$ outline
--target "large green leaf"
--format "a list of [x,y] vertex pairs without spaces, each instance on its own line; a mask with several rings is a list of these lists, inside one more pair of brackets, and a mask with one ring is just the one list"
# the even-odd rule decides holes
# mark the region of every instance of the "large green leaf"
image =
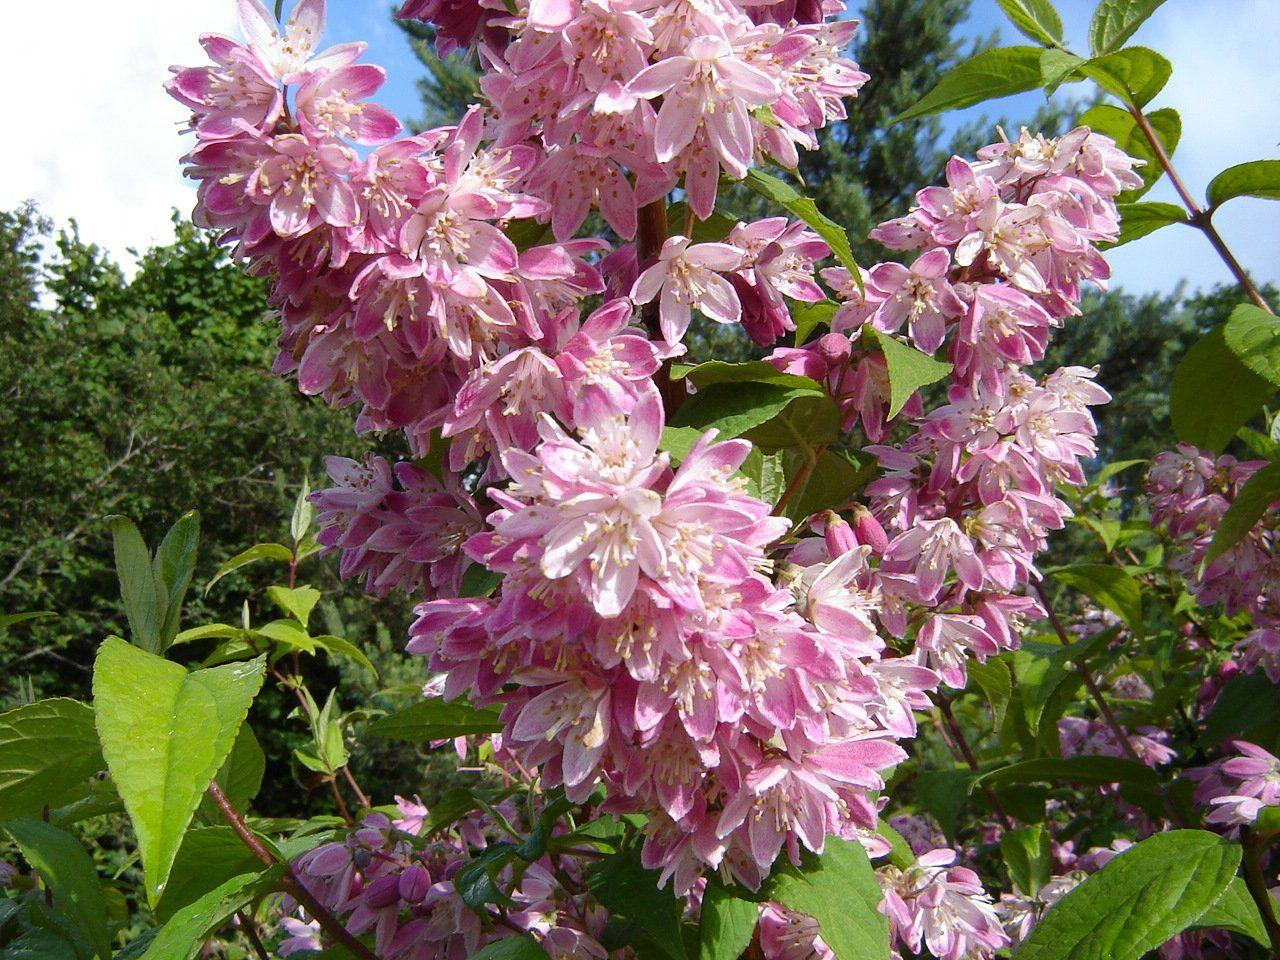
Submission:
[[548,955],[543,947],[528,935],[514,935],[490,943],[471,956],[468,960],[547,960]]
[[1251,371],[1226,344],[1224,327],[1219,327],[1207,334],[1187,352],[1174,374],[1170,401],[1173,426],[1179,440],[1220,452],[1235,436],[1238,430],[1259,411],[1276,390],[1275,384]]
[[715,383],[701,390],[682,405],[673,417],[673,426],[693,427],[701,431],[716,428],[722,439],[736,437],[775,418],[798,397],[821,396],[821,390],[815,382],[813,388],[770,383],[753,383],[748,390],[738,383]]
[[807,452],[823,444],[834,444],[839,440],[841,416],[839,408],[830,396],[805,395],[794,400],[772,419],[750,430],[745,437],[767,454],[785,450],[799,450]]
[[45,805],[57,806],[67,793],[104,767],[91,707],[71,699],[56,698],[31,703],[0,714],[0,821],[38,813]]
[[[226,797],[237,810],[245,812],[251,802],[257,795],[265,775],[265,755],[250,725],[246,722],[242,724],[237,734],[231,751],[214,777]],[[206,822],[222,823],[222,816],[212,798],[205,795],[201,800],[199,806],[201,816]]]
[[1228,348],[1251,371],[1280,388],[1280,319],[1273,314],[1252,304],[1240,304],[1233,309],[1223,330],[1224,340]]
[[1155,10],[1162,4],[1165,0],[1101,0],[1096,9],[1089,30],[1090,51],[1096,56],[1112,52],[1120,48]]
[[1062,22],[1054,6],[1047,0],[997,0],[1001,8],[1017,29],[1030,39],[1036,42],[1052,46],[1060,44],[1062,40]]
[[189,672],[185,668],[112,637],[104,642],[95,661],[93,680],[97,727],[107,765],[137,833],[149,902],[158,902],[184,833],[204,792],[230,752],[239,729],[265,677],[264,658]]
[[837,508],[847,503],[869,480],[877,472],[878,466],[873,462],[863,466],[841,450],[826,449],[819,455],[802,488],[790,500],[786,507],[786,516],[798,520],[824,509]]
[[1121,217],[1120,232],[1116,240],[1108,246],[1112,248],[1137,240],[1171,224],[1178,223],[1185,223],[1187,219],[1186,211],[1177,205],[1163,202],[1137,202],[1117,205]]
[[1164,87],[1172,73],[1172,65],[1162,54],[1144,47],[1130,47],[1102,56],[1098,56],[1079,65],[1076,69],[1125,102],[1141,108],[1151,101]]
[[211,580],[205,586],[206,595],[220,579],[243,567],[261,560],[271,560],[288,563],[292,560],[293,555],[291,549],[279,543],[261,543],[253,546],[231,558],[221,565]]
[[[1143,187],[1121,192],[1116,201],[1123,207],[1133,204],[1163,176],[1164,172],[1153,148],[1134,117],[1129,111],[1112,104],[1104,103],[1093,106],[1079,117],[1078,123],[1115,140],[1119,149],[1133,157],[1144,161],[1145,165],[1136,169],[1143,180]],[[1181,117],[1173,108],[1163,108],[1146,114],[1146,118],[1167,156],[1172,157],[1181,138]],[[1186,219],[1185,211],[1180,207],[1164,204],[1160,208],[1171,206],[1180,215],[1174,219]],[[1124,229],[1122,225],[1122,243]]]
[[1034,896],[1049,879],[1052,873],[1053,861],[1050,839],[1042,824],[1006,831],[1000,842],[1001,854],[1013,883],[1024,894]]
[[246,907],[260,896],[274,887],[282,872],[283,867],[275,867],[264,871],[246,872],[228,880],[198,899],[176,911],[157,932],[140,960],[190,960],[208,938],[229,920],[235,912]]
[[156,919],[163,923],[168,920],[179,910],[195,902],[230,879],[258,870],[260,862],[229,826],[194,827],[185,834],[172,868],[168,882],[155,909]]
[[822,856],[806,855],[802,866],[797,868],[784,858],[774,870],[767,887],[769,897],[796,912],[810,916],[817,920],[822,938],[838,960],[886,960],[889,956],[888,916],[880,912],[882,893],[871,864],[859,843],[828,836]]
[[1074,756],[1070,757],[1045,757],[1017,762],[980,775],[975,782],[979,784],[996,785],[1012,783],[1070,783],[1094,785],[1114,783],[1132,784],[1147,789],[1159,788],[1160,778],[1150,767],[1123,758],[1104,756]]
[[1221,519],[1205,557],[1205,563],[1211,563],[1242,540],[1273,505],[1280,501],[1280,463],[1272,463],[1258,471],[1246,483]]
[[368,725],[366,732],[370,735],[419,743],[470,735],[482,735],[499,732],[504,728],[496,709],[477,708],[463,701],[446,701],[437,697],[420,701],[397,713],[375,720]]
[[90,950],[103,960],[110,960],[112,954],[106,905],[100,881],[92,860],[79,841],[59,828],[40,820],[25,818],[6,822],[5,829],[21,850],[25,859],[40,876],[52,894],[54,907],[67,918],[78,935],[84,938]]
[[1155,835],[1119,855],[1052,907],[1014,954],[1015,960],[1135,960],[1195,923],[1220,897],[1234,875],[1240,860],[1240,848],[1213,834],[1196,830],[1178,830]]
[[1230,199],[1243,196],[1275,200],[1280,200],[1280,160],[1258,160],[1233,166],[1218,174],[1211,182],[1208,189],[1208,198],[1211,206],[1216,207]]
[[1141,587],[1137,580],[1121,568],[1107,564],[1074,564],[1066,567],[1056,569],[1051,573],[1055,578],[1081,592],[1100,605],[1116,614],[1136,633],[1144,632],[1143,609]]
[[896,416],[915,392],[921,388],[946,378],[952,370],[952,365],[938,360],[868,325],[864,330],[864,335],[870,336],[873,342],[879,346],[886,360],[890,389],[890,404],[887,416],[891,419]]
[[1269,728],[1280,716],[1280,697],[1275,696],[1275,688],[1265,671],[1258,670],[1248,673],[1239,673],[1229,680],[1215,701],[1200,737],[1200,742],[1206,746],[1214,746],[1232,737],[1241,736],[1252,739],[1251,733],[1259,728]]
[[737,897],[713,877],[708,882],[701,905],[699,933],[699,960],[738,960],[749,945],[758,922],[759,907],[755,902]]
[[861,271],[854,257],[848,235],[844,229],[821,212],[812,199],[803,195],[789,184],[754,167],[748,171],[746,182],[752,189],[765,198],[783,207],[810,226],[826,242],[841,265],[848,269],[857,282],[861,284]]
[[1041,47],[1013,46],[985,50],[952,69],[922,98],[891,121],[897,123],[948,110],[964,108],[978,103],[1035,89],[1042,84]]
[[658,872],[643,868],[637,850],[627,850],[598,861],[588,873],[587,884],[593,895],[612,914],[636,925],[653,945],[673,960],[687,960],[687,953],[681,929],[684,902],[676,897],[669,885],[663,889],[658,886]]

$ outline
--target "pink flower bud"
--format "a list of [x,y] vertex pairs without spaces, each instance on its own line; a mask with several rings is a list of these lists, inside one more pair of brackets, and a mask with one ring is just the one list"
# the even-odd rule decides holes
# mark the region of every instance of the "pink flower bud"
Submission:
[[401,896],[399,890],[399,878],[395,876],[383,876],[373,881],[364,891],[364,897],[366,905],[373,909],[380,909],[392,906],[400,900]]
[[829,553],[833,559],[842,555],[857,546],[858,542],[850,525],[841,517],[833,511],[827,511],[824,516],[825,522],[823,533],[824,539]]
[[888,537],[883,527],[865,507],[858,505],[853,508],[853,533],[858,544],[870,546],[875,554],[884,553],[888,545]]
[[842,363],[848,359],[851,354],[851,344],[847,336],[837,333],[828,333],[820,338],[817,342],[818,351],[827,362],[832,366]]
[[400,898],[409,903],[420,903],[425,897],[431,886],[431,878],[426,868],[418,865],[412,865],[401,874],[398,883],[398,890]]

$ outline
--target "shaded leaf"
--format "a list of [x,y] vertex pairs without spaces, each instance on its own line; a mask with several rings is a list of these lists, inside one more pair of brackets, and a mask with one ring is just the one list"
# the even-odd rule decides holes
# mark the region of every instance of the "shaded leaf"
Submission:
[[33,702],[0,714],[0,821],[37,814],[46,805],[57,806],[67,794],[105,766],[98,740],[92,707],[71,699],[56,698]]
[[1144,632],[1144,625],[1141,587],[1137,580],[1121,568],[1107,564],[1074,564],[1066,567],[1056,569],[1051,573],[1055,578],[1079,591],[1118,616],[1136,633]]
[[944,379],[950,374],[953,365],[938,360],[868,325],[863,328],[864,335],[870,335],[880,348],[886,360],[890,385],[890,403],[887,416],[890,420],[897,415],[915,392],[921,388]]
[[796,912],[812,917],[818,922],[821,935],[838,960],[889,960],[889,932],[887,916],[880,912],[882,893],[874,871],[861,844],[827,836],[822,856],[806,854],[799,869],[782,856],[768,882],[769,897]]
[[482,735],[499,732],[504,728],[496,709],[475,707],[463,701],[450,701],[434,698],[420,701],[397,713],[372,721],[365,731],[370,735],[419,743],[468,735]]
[[812,199],[801,194],[789,184],[753,166],[748,172],[745,181],[754,191],[769,200],[782,206],[813,229],[828,244],[837,260],[851,273],[857,283],[861,285],[861,271],[854,257],[848,236],[845,230],[820,211]]
[[758,921],[759,907],[755,902],[739,898],[729,891],[715,877],[708,880],[701,907],[699,933],[699,960],[738,960],[750,943]]
[[106,906],[101,884],[92,860],[79,841],[61,829],[40,820],[25,818],[7,822],[4,827],[20,849],[24,857],[52,892],[53,904],[71,923],[76,933],[84,938],[102,960],[109,960],[112,954]]
[[1280,463],[1272,463],[1256,472],[1246,483],[1221,519],[1205,556],[1205,564],[1211,563],[1242,540],[1258,522],[1280,499]]
[[[1226,345],[1224,327],[1219,327],[1204,336],[1187,353],[1174,373],[1170,402],[1173,426],[1179,440],[1220,453],[1241,427],[1256,414],[1276,391],[1276,385],[1252,371]],[[1223,384],[1230,384],[1232,389],[1224,390]]]
[[205,591],[206,595],[218,581],[233,572],[260,560],[271,560],[288,563],[292,560],[293,554],[289,548],[279,543],[261,543],[251,547],[223,563],[218,569],[213,578],[206,584]]
[[687,953],[681,929],[684,902],[675,896],[669,883],[664,889],[658,886],[658,873],[641,866],[638,850],[627,850],[598,861],[591,867],[587,879],[588,888],[599,902],[614,915],[635,924],[654,945],[673,960],[687,960]]

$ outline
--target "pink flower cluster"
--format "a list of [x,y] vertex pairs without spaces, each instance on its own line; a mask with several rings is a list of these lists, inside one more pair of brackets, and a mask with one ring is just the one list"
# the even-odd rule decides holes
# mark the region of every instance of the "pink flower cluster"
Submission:
[[[510,936],[510,929],[490,922],[492,906],[476,910],[465,902],[458,888],[461,872],[476,865],[502,836],[497,821],[486,813],[472,813],[449,827],[426,834],[430,813],[422,804],[398,798],[398,818],[371,811],[348,837],[316,847],[294,862],[295,873],[317,899],[356,936],[371,935],[375,952],[383,960],[465,960],[487,943]],[[580,860],[544,855],[530,863],[518,862],[523,871],[518,878],[514,862],[495,872],[495,880],[511,891],[512,903],[502,912],[506,922],[536,937],[551,957],[602,960],[609,955],[600,942],[609,915],[585,894]],[[280,947],[282,955],[322,949],[319,925],[301,913],[282,920],[287,937]],[[521,823],[516,807],[507,803],[499,810],[509,823]],[[578,892],[564,889],[566,878]]]
[[808,539],[805,562],[778,585],[767,550],[790,528],[733,475],[751,448],[744,440],[716,443],[709,433],[675,467],[658,448],[663,422],[657,391],[644,394],[630,413],[601,417],[572,436],[547,416],[540,425],[543,441],[532,453],[511,449],[502,454],[512,485],[489,492],[498,509],[488,517],[489,529],[467,540],[466,553],[505,579],[497,597],[441,599],[423,605],[409,647],[447,675],[444,694],[503,704],[503,746],[580,801],[603,782],[613,809],[647,813],[645,861],[686,891],[706,866],[726,868],[742,882],[757,887],[781,851],[796,860],[802,847],[821,852],[826,835],[854,837],[873,826],[881,772],[906,756],[892,741],[914,735],[912,708],[936,678],[907,659],[887,658],[870,620],[878,598],[868,590],[867,548],[849,541],[834,555],[823,538]]
[[[843,299],[829,333],[807,347],[777,349],[770,359],[780,369],[824,382],[845,413],[845,429],[861,424],[885,473],[867,487],[872,509],[891,537],[878,566],[878,589],[895,615],[881,623],[896,638],[915,628],[917,654],[951,686],[964,687],[966,659],[986,657],[1015,646],[1022,621],[1042,615],[1038,605],[1020,591],[1038,576],[1033,559],[1072,512],[1053,492],[1057,484],[1083,482],[1082,460],[1093,456],[1096,428],[1088,407],[1110,399],[1088,369],[1067,366],[1036,381],[1023,368],[1042,359],[1052,329],[1077,311],[1082,281],[1104,282],[1109,272],[1096,244],[1117,236],[1116,195],[1137,183],[1134,162],[1105,137],[1081,128],[1053,141],[1029,134],[981,149],[977,164],[954,157],[947,166],[947,186],[925,188],[910,214],[880,226],[872,235],[893,248],[922,251],[909,267],[890,262],[865,271],[862,292],[842,267],[822,272]],[[883,335],[904,335],[927,354],[945,346],[953,368],[945,402],[926,413],[917,393],[898,416],[914,430],[902,443],[889,445],[887,362],[868,329]]]
[[1188,444],[1179,444],[1175,450],[1162,452],[1153,459],[1147,478],[1147,495],[1153,525],[1165,530],[1184,550],[1169,565],[1185,577],[1199,605],[1222,604],[1229,616],[1249,611],[1254,629],[1240,642],[1241,666],[1248,672],[1262,667],[1273,682],[1280,683],[1280,503],[1273,504],[1239,542],[1205,567],[1205,556],[1223,517],[1247,481],[1267,463],[1263,461],[1242,462],[1229,455],[1216,458]]
[[972,957],[989,956],[1009,943],[991,900],[974,870],[956,864],[957,854],[953,849],[940,848],[924,853],[906,870],[891,866],[881,868],[880,874],[893,936],[901,949],[918,955],[923,949],[938,960],[964,960]]
[[1280,807],[1280,759],[1261,747],[1243,740],[1237,740],[1230,744],[1236,755],[1189,772],[1189,776],[1200,781],[1195,794],[1196,801],[1212,808],[1205,822],[1230,828],[1233,834],[1242,826],[1254,823],[1265,808]]

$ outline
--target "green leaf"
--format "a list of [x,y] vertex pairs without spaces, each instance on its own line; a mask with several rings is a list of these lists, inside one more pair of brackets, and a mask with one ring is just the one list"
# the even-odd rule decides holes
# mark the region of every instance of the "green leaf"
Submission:
[[1033,41],[1050,46],[1060,45],[1062,41],[1062,22],[1057,12],[1049,0],[996,0],[1003,11],[1017,29]]
[[1272,463],[1255,473],[1246,483],[1221,519],[1204,559],[1205,564],[1210,564],[1241,541],[1267,512],[1280,500],[1280,463]]
[[1131,784],[1147,789],[1158,789],[1161,778],[1150,768],[1127,759],[1107,756],[1082,755],[1069,757],[1045,757],[1017,762],[982,774],[976,778],[975,783],[993,786],[1012,783],[1070,783],[1092,785],[1115,783]]
[[1096,56],[1109,53],[1120,48],[1165,0],[1101,0],[1095,11],[1089,30],[1090,51]]
[[31,703],[0,714],[0,821],[36,814],[46,805],[57,806],[68,793],[104,767],[92,708],[72,699],[56,698]]
[[1258,908],[1250,894],[1244,880],[1235,876],[1215,904],[1195,922],[1194,927],[1223,929],[1244,935],[1264,946],[1269,946],[1268,935]]
[[769,504],[775,504],[787,486],[782,453],[764,454],[754,445],[738,471],[747,481],[749,494]]
[[232,749],[239,728],[264,680],[265,659],[188,672],[182,667],[132,646],[117,638],[108,638],[100,649],[94,666],[93,685],[98,731],[107,765],[137,833],[149,902],[154,905],[161,894],[184,833],[204,791]]
[[1276,200],[1280,200],[1280,160],[1258,160],[1233,166],[1218,174],[1211,182],[1208,189],[1209,205],[1214,208],[1231,199],[1242,196]]
[[0,615],[0,631],[4,631],[13,626],[26,622],[49,617],[55,617],[58,615],[51,611],[35,611],[33,612],[26,612]]
[[1146,459],[1139,458],[1111,462],[1102,467],[1091,481],[1092,485],[1100,486],[1121,473],[1136,466],[1146,463]]
[[314,640],[303,626],[294,619],[277,619],[252,630],[253,635],[266,638],[283,645],[290,650],[294,650],[313,655],[317,648]]
[[[225,795],[235,808],[243,813],[260,790],[265,774],[265,755],[250,725],[246,722],[240,727],[230,753],[214,777]],[[206,795],[202,797],[198,808],[205,822],[222,823],[222,816],[212,798]]]
[[179,910],[195,902],[232,878],[257,871],[261,863],[228,825],[194,827],[186,833],[175,859],[168,883],[155,909],[155,917],[162,923],[166,922]]
[[774,419],[798,397],[818,396],[819,390],[773,383],[753,383],[750,389],[743,389],[739,383],[715,383],[687,399],[673,417],[673,426],[690,426],[702,431],[714,428],[719,431],[721,439],[733,438]]
[[973,783],[977,775],[967,768],[921,771],[916,778],[916,795],[919,805],[933,815],[948,838],[954,838],[957,830],[959,815],[964,806]]
[[588,872],[587,885],[599,903],[614,915],[635,924],[656,947],[673,960],[687,960],[687,953],[681,930],[681,919],[683,915],[683,901],[675,896],[669,883],[664,889],[658,886],[658,872],[643,868],[637,850],[628,850],[597,861]]
[[758,922],[759,908],[755,902],[738,898],[713,877],[709,879],[702,901],[699,931],[699,960],[738,960],[750,943]]
[[228,880],[195,901],[177,910],[157,932],[140,960],[191,960],[206,940],[231,918],[236,911],[244,908],[278,883],[283,867],[275,867],[265,871],[247,872]]
[[795,868],[785,857],[781,858],[768,882],[769,897],[793,911],[810,916],[818,922],[821,935],[838,960],[889,960],[888,919],[879,910],[883,896],[874,871],[861,844],[827,836],[822,856],[806,855],[802,868]]
[[[1143,179],[1143,187],[1124,191],[1116,199],[1122,210],[1134,203],[1163,177],[1164,171],[1149,141],[1130,112],[1113,104],[1104,103],[1096,105],[1084,113],[1077,122],[1115,140],[1120,150],[1146,163],[1136,171]],[[1173,156],[1181,136],[1181,117],[1173,108],[1163,108],[1146,114],[1146,118],[1167,156]],[[1161,204],[1157,209],[1170,208],[1177,213],[1177,219],[1186,220],[1184,208],[1170,204]],[[1122,243],[1125,227],[1122,223]],[[1167,219],[1168,211],[1163,212]]]
[[[704,221],[694,216],[690,239],[692,243],[721,242],[739,221],[737,217],[719,210],[713,210],[710,217]],[[686,236],[686,222],[689,212],[689,204],[685,201],[678,201],[668,206],[667,217],[668,236]]]
[[278,543],[260,543],[238,554],[225,562],[219,567],[214,576],[207,584],[204,591],[206,595],[219,580],[243,567],[261,560],[271,560],[288,563],[293,559],[292,551],[287,547]]
[[354,644],[344,638],[333,635],[321,635],[312,639],[316,646],[331,654],[337,655],[354,661],[363,666],[377,676],[378,672],[374,664],[362,650]]
[[473,563],[465,569],[460,588],[460,595],[466,597],[488,597],[499,587],[503,579],[502,574],[491,571],[481,564]]
[[1146,236],[1170,224],[1187,222],[1187,215],[1184,209],[1174,204],[1159,202],[1142,202],[1138,203],[1119,204],[1117,208],[1121,218],[1119,237],[1107,248],[1114,248]]
[[838,406],[829,395],[817,396],[804,396],[795,400],[773,419],[749,431],[746,437],[764,453],[799,450],[807,454],[813,448],[823,444],[834,444],[839,440],[841,415]]
[[178,631],[183,601],[193,576],[199,541],[199,520],[196,511],[189,511],[180,518],[167,533],[157,550],[153,564],[155,577],[165,592],[166,610],[161,629],[161,650],[168,647]]
[[1012,679],[1009,667],[1003,660],[992,658],[983,663],[972,659],[967,666],[968,679],[979,686],[991,709],[995,726],[997,730],[1002,726],[1007,708],[1012,696]]
[[824,325],[829,329],[839,305],[830,299],[814,303],[795,301],[790,302],[790,312],[792,320],[795,325],[794,342],[797,347],[806,343],[817,328]]
[[1275,688],[1263,670],[1239,674],[1230,679],[1216,700],[1200,737],[1200,743],[1205,746],[1214,746],[1234,736],[1247,736],[1258,728],[1272,723],[1280,714],[1280,697],[1275,696]]
[[915,392],[921,388],[946,378],[952,370],[952,365],[938,360],[868,325],[863,328],[864,335],[870,335],[873,341],[878,344],[886,360],[890,385],[890,407],[887,415],[890,420],[896,416]]
[[471,956],[468,960],[547,960],[548,956],[543,947],[527,935],[518,935],[501,939],[490,943]]
[[1233,309],[1223,330],[1224,340],[1229,350],[1253,373],[1280,387],[1280,319],[1269,312],[1251,304],[1240,304]]
[[785,510],[786,516],[798,520],[825,509],[838,507],[847,503],[868,481],[879,469],[873,461],[864,467],[844,451],[827,449],[820,454],[813,469],[799,494],[792,497]]
[[1076,68],[1078,72],[1092,79],[1102,87],[1125,102],[1141,108],[1151,101],[1164,87],[1172,73],[1172,66],[1168,60],[1156,51],[1143,47],[1130,47],[1102,56],[1098,56],[1081,64]]
[[1151,837],[1114,858],[1098,872],[1090,876],[1049,910],[1014,954],[1015,960],[1081,960],[1100,957],[1109,960],[1135,960],[1195,923],[1215,903],[1231,881],[1240,860],[1240,848],[1209,832],[1193,830],[1176,830]]
[[826,393],[823,386],[811,378],[782,372],[765,361],[752,361],[737,363],[710,361],[695,366],[673,365],[671,374],[673,379],[685,378],[700,390],[715,384],[765,383],[787,387],[803,393],[821,395]]
[[1094,601],[1117,615],[1136,633],[1141,634],[1144,630],[1144,625],[1141,586],[1131,575],[1118,567],[1107,564],[1075,564],[1052,571],[1052,575],[1062,582],[1083,593]]
[[295,502],[291,517],[290,528],[291,537],[295,543],[301,542],[310,530],[314,515],[314,509],[310,499],[310,493],[309,480],[304,477],[302,485]]
[[1057,48],[1046,48],[1041,51],[1040,60],[1041,82],[1047,95],[1051,95],[1065,82],[1077,82],[1083,79],[1077,72],[1079,66],[1084,63],[1085,59],[1068,51]]
[[531,218],[523,218],[512,221],[505,227],[503,232],[517,249],[522,252],[528,249],[542,244],[552,236],[552,228],[549,218],[545,224]]
[[106,907],[101,884],[92,860],[79,841],[61,829],[40,820],[24,818],[7,822],[4,827],[21,850],[24,857],[52,892],[54,906],[70,921],[75,932],[84,937],[93,951],[103,960],[110,960],[112,955]]
[[1276,391],[1274,384],[1250,370],[1226,344],[1224,327],[1218,327],[1203,337],[1186,354],[1174,374],[1170,402],[1173,426],[1179,440],[1214,451],[1222,451],[1241,427],[1256,414]]
[[303,627],[307,626],[310,615],[321,598],[321,591],[306,585],[293,588],[273,585],[267,589],[267,597],[286,614],[296,619]]
[[134,642],[148,652],[159,653],[163,651],[162,633],[168,609],[167,589],[154,568],[151,555],[136,525],[130,519],[120,516],[107,517],[113,536],[115,562],[122,600]]
[[463,701],[447,701],[437,698],[420,701],[397,713],[375,720],[368,725],[366,732],[370,735],[418,743],[447,739],[467,735],[482,735],[500,732],[504,728],[496,709],[475,707]]
[[983,102],[1035,89],[1042,84],[1041,47],[1013,46],[985,50],[949,71],[924,97],[892,120],[894,124],[947,110],[959,109]]
[[747,172],[746,183],[761,196],[783,207],[810,226],[826,242],[841,265],[848,269],[857,283],[861,284],[861,271],[854,257],[848,236],[845,230],[820,211],[812,199],[804,196],[784,181],[753,167]]
[[1041,824],[1006,831],[1001,840],[1001,853],[1012,881],[1019,891],[1028,896],[1035,896],[1052,875],[1053,859],[1049,836]]

